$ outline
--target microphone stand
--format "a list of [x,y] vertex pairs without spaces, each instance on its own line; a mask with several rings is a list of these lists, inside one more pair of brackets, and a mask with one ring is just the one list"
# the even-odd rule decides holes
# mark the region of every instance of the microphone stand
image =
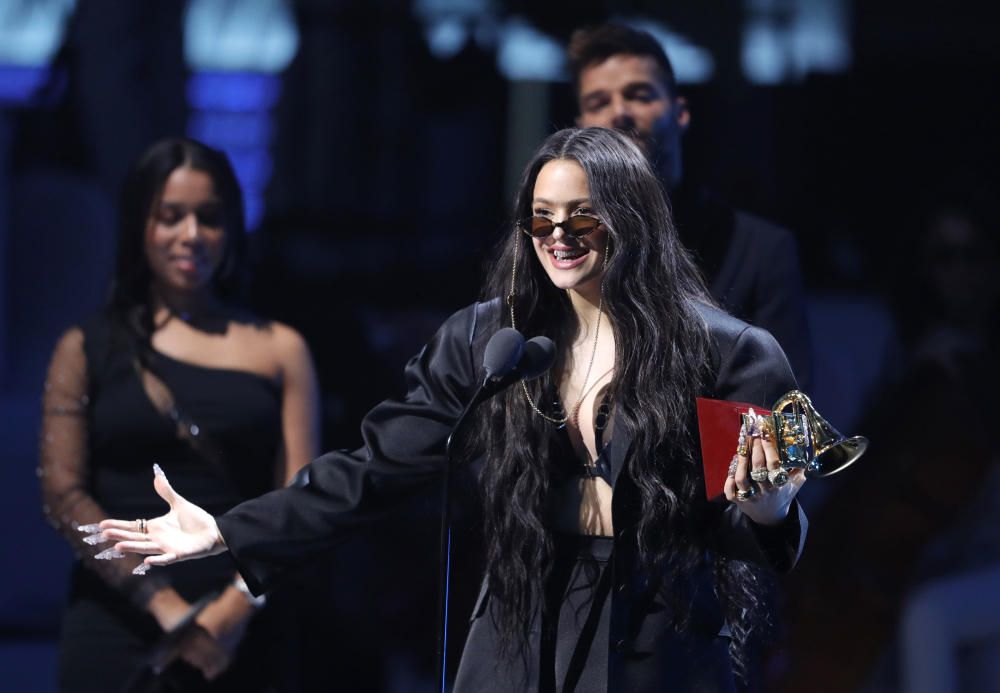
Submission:
[[469,415],[480,402],[482,393],[486,391],[488,386],[499,381],[502,377],[488,374],[476,391],[475,395],[466,405],[446,443],[446,456],[442,484],[442,517],[440,527],[439,549],[441,558],[439,562],[438,657],[438,679],[441,693],[446,693],[447,669],[448,611],[449,601],[451,556],[451,528],[450,524],[451,510],[450,500],[451,490],[451,474],[453,447]]
[[447,640],[451,558],[451,507],[450,502],[452,478],[451,473],[453,448],[471,412],[477,405],[519,380],[535,378],[550,368],[555,360],[555,345],[546,337],[538,337],[525,342],[522,335],[512,328],[503,328],[492,336],[486,347],[483,366],[486,373],[483,381],[458,418],[446,443],[446,456],[442,484],[442,515],[440,531],[439,603],[438,624],[438,677],[441,693],[446,693],[447,673]]

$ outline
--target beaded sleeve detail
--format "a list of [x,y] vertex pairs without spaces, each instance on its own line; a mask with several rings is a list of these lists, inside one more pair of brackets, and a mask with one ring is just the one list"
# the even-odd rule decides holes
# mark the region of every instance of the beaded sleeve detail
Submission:
[[143,604],[157,586],[132,575],[132,571],[141,561],[141,557],[132,555],[112,561],[99,559],[96,555],[106,555],[111,544],[90,545],[85,539],[88,535],[79,528],[106,519],[107,515],[88,490],[88,409],[89,403],[87,362],[84,350],[84,333],[78,328],[72,328],[61,337],[54,350],[42,396],[42,420],[40,434],[40,462],[37,472],[40,479],[44,513],[49,524],[63,535],[79,560],[111,586],[124,592],[138,604]]

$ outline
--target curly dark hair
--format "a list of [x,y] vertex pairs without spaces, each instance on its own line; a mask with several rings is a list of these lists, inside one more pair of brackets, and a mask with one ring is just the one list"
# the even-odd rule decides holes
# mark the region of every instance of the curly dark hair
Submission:
[[[543,165],[553,160],[575,160],[586,173],[592,206],[607,228],[610,239],[602,302],[616,339],[615,374],[610,390],[616,409],[616,428],[627,432],[634,444],[627,472],[637,487],[642,501],[636,535],[639,557],[646,568],[679,586],[707,564],[697,520],[705,510],[702,474],[692,429],[694,401],[710,376],[710,337],[696,304],[712,304],[698,270],[678,239],[663,188],[642,152],[627,136],[607,128],[565,129],[550,136],[528,164],[516,195],[513,220],[530,216],[535,181]],[[549,573],[554,544],[545,520],[550,487],[552,425],[533,412],[519,388],[512,388],[479,409],[479,426],[487,458],[481,479],[485,512],[484,528],[487,539],[487,578],[504,654],[512,656],[523,651],[535,607],[544,604],[543,587]],[[520,331],[532,335],[546,335],[562,346],[571,343],[578,324],[567,294],[553,286],[524,235],[511,226],[485,282],[483,299],[508,296],[516,253],[518,282],[512,297]],[[742,648],[761,604],[747,587],[755,581],[752,568],[743,562],[715,560],[716,585],[734,632],[734,664],[738,673],[745,663]],[[528,386],[537,402],[558,388],[554,378],[567,354],[561,353],[554,369]],[[675,627],[684,629],[689,609],[682,603]]]

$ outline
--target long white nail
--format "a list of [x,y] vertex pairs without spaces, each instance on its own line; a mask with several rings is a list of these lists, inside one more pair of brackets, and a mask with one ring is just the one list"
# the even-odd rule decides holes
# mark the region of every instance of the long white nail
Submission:
[[100,525],[97,523],[92,524],[80,525],[77,528],[78,531],[82,533],[91,534],[96,533],[101,531]]
[[83,538],[84,542],[90,545],[96,545],[108,541],[108,539],[104,536],[102,532],[94,533]]
[[95,555],[94,558],[100,560],[108,560],[118,558],[123,558],[125,554],[112,548],[109,548]]
[[154,475],[157,476],[164,477],[165,479],[165,474],[158,464],[154,463],[153,466]]
[[140,576],[145,575],[151,567],[150,565],[145,563],[141,563],[133,569],[132,574]]

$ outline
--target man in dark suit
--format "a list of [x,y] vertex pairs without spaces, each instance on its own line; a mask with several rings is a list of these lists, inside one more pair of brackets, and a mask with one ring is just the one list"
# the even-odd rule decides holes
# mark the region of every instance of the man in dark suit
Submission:
[[713,296],[729,313],[773,333],[788,357],[801,387],[807,388],[811,373],[811,357],[801,273],[795,240],[790,232],[772,223],[727,205],[714,193],[683,178],[682,139],[692,117],[685,98],[678,94],[673,67],[659,42],[650,34],[620,25],[607,24],[594,28],[575,31],[568,48],[568,61],[579,109],[577,125],[609,127],[628,132],[646,151],[669,195],[681,238],[697,259]]

